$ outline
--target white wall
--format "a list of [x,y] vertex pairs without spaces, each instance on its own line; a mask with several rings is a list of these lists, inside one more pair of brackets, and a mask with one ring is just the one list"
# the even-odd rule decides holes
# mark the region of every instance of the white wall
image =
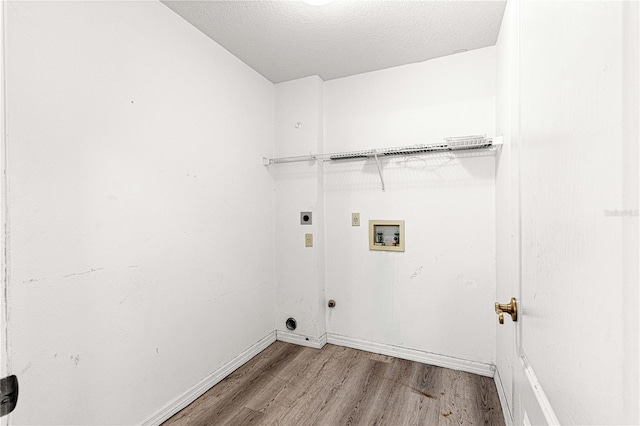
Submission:
[[[319,347],[325,334],[324,299],[324,196],[321,164],[302,162],[270,166],[269,170],[275,176],[276,192],[276,215],[275,226],[277,299],[276,308],[276,327],[279,339]],[[313,76],[276,85],[276,117],[275,136],[277,157],[305,155],[322,152],[323,134],[322,122],[323,112],[323,82],[319,77]],[[312,212],[312,225],[300,225],[300,212]],[[284,326],[288,317],[293,317],[297,322],[296,331],[290,331]],[[313,233],[313,247],[305,247],[305,233]]]
[[[445,156],[383,159],[386,192],[382,192],[375,162],[326,163],[324,172],[325,181],[327,296],[336,300],[337,307],[327,312],[327,333],[365,341],[401,347],[489,364],[495,363],[495,313],[495,231],[494,156]],[[487,48],[425,62],[325,82],[325,152],[438,142],[444,137],[477,134],[493,135],[495,123],[495,48]],[[369,219],[402,219],[406,221],[406,251],[402,253],[369,251],[367,223]],[[360,212],[362,227],[351,227],[351,212]]]
[[11,351],[13,371],[20,379],[20,401],[11,421],[15,424],[137,424],[260,339],[274,330],[274,208],[273,181],[260,160],[273,154],[274,86],[162,5],[155,2],[8,2],[7,54],[10,235],[11,253],[10,288]]

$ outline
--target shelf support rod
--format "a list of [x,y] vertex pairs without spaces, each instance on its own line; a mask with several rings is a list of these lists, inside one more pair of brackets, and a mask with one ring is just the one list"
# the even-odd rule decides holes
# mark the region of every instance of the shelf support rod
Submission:
[[377,153],[374,153],[374,157],[376,162],[377,168],[381,182],[383,193],[385,190],[385,186],[383,177],[380,164]]

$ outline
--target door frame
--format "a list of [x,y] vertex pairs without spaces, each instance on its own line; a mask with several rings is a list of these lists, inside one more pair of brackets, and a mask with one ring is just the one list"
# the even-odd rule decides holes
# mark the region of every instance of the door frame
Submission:
[[[0,226],[2,234],[0,240],[0,313],[0,377],[6,377],[11,373],[10,352],[10,331],[8,326],[9,318],[9,232],[8,224],[7,178],[7,169],[6,118],[7,114],[6,107],[6,79],[5,75],[6,39],[6,10],[7,4],[6,0],[0,0],[0,171],[1,179],[0,190],[1,194],[0,209]],[[0,426],[8,425],[10,415],[0,418]]]

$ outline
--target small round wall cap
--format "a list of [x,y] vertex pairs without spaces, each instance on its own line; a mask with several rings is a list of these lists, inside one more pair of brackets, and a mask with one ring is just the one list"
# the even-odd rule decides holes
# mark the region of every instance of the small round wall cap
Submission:
[[292,331],[296,329],[297,325],[297,323],[295,319],[291,317],[286,320],[285,324],[287,328],[287,329],[292,330]]

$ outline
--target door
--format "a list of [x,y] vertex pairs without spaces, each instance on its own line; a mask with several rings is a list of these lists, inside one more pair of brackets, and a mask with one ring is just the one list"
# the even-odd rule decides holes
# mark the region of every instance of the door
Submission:
[[638,129],[638,77],[638,2],[549,2],[521,1],[519,17],[519,105],[520,277],[519,300],[521,313],[517,326],[518,362],[514,362],[514,422],[520,424],[638,424]]

